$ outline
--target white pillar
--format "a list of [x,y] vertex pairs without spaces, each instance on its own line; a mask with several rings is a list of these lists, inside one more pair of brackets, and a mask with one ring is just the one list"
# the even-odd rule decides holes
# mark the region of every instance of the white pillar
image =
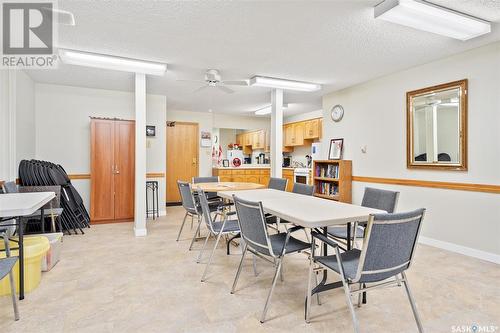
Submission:
[[270,149],[271,153],[270,161],[271,165],[271,177],[282,178],[282,163],[283,155],[282,157],[283,145],[283,89],[273,89],[271,93],[271,145]]
[[146,151],[146,136],[145,132],[146,126],[146,79],[145,74],[136,73],[135,76],[135,158],[135,205],[134,228],[135,236],[147,236],[146,221]]

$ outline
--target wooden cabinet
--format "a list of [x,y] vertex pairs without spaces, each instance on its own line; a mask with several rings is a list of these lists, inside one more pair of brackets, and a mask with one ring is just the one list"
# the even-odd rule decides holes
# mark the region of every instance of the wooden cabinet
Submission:
[[320,120],[318,119],[314,119],[304,122],[305,129],[304,132],[304,139],[315,139],[320,137],[320,130],[319,126],[320,124]]
[[287,124],[283,126],[283,136],[284,146],[293,146],[294,130],[293,124]]
[[302,122],[298,122],[296,123],[292,123],[284,125],[283,130],[284,146],[292,146],[290,147],[304,145],[304,123]]
[[294,181],[294,173],[293,169],[283,169],[282,172],[282,177],[288,180],[286,191],[292,192]]
[[258,130],[260,131],[253,132],[252,139],[252,148],[255,149],[265,149],[266,147],[266,134],[264,130]]
[[315,196],[323,198],[347,203],[351,203],[352,197],[352,161],[348,160],[315,160],[313,164],[313,179],[315,187]]
[[92,222],[119,220],[123,221],[133,219],[134,215],[135,169],[135,122],[99,119],[91,119],[91,218]]
[[219,176],[221,182],[245,182],[258,183],[268,186],[270,170],[262,168],[253,168],[225,169],[227,170],[214,168],[212,172],[213,176]]

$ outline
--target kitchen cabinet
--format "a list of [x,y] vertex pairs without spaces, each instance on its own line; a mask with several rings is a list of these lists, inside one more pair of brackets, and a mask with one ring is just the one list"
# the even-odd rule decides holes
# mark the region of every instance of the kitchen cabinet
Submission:
[[284,146],[293,146],[294,130],[293,124],[287,124],[283,126],[283,136]]
[[293,147],[294,146],[299,146],[304,145],[304,123],[302,122],[296,122],[298,123],[293,123],[284,125],[283,133],[284,139],[284,145]]
[[304,123],[305,128],[304,135],[304,139],[315,139],[320,137],[320,130],[319,126],[320,122],[319,119],[313,119],[305,122]]
[[264,130],[258,130],[260,131],[253,132],[252,135],[252,148],[255,149],[265,149],[266,143],[266,134]]
[[267,186],[269,181],[270,168],[246,168],[242,167],[237,169],[232,169],[214,168],[212,172],[213,176],[219,176],[221,182],[244,182],[259,183]]
[[292,169],[283,169],[282,172],[282,177],[288,180],[286,191],[291,192],[293,188],[294,182],[294,170]]

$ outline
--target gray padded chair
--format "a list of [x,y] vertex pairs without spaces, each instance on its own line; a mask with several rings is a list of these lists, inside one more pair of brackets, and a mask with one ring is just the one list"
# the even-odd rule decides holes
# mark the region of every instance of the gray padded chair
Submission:
[[0,225],[0,237],[2,237],[4,241],[5,250],[6,254],[6,258],[0,259],[0,280],[2,280],[8,273],[9,277],[9,281],[11,289],[11,294],[14,311],[14,317],[16,321],[19,320],[19,314],[16,294],[15,285],[13,274],[12,270],[18,260],[18,257],[12,257],[10,251],[9,241],[7,231],[6,229],[1,229]]
[[[405,272],[411,265],[423,219],[426,209],[419,209],[414,211],[404,213],[371,215],[367,223],[366,238],[362,250],[354,249],[341,253],[337,244],[319,232],[312,232],[311,258],[310,262],[306,311],[306,322],[310,322],[310,315],[312,286],[311,279],[314,274],[313,270],[315,263],[323,269],[331,269],[340,275],[346,299],[352,318],[355,332],[359,332],[359,326],[351,299],[351,295],[358,295],[358,307],[361,307],[361,295],[368,290],[381,287],[404,284],[419,332],[424,332],[412,294],[410,290]],[[314,255],[316,239],[335,248],[335,255],[319,256]],[[352,289],[352,285],[357,285],[356,289]],[[369,288],[364,285],[370,283]]]
[[197,191],[203,218],[205,222],[209,232],[206,237],[204,244],[201,250],[197,259],[197,264],[201,261],[205,247],[206,247],[208,240],[212,235],[216,237],[215,243],[207,263],[203,274],[201,280],[203,283],[206,279],[207,273],[218,244],[220,240],[221,236],[231,234],[239,233],[240,229],[238,223],[236,219],[230,219],[230,217],[235,215],[225,215],[224,221],[217,222],[212,218],[208,200],[203,190],[199,189]]
[[179,239],[181,234],[188,216],[192,217],[191,218],[191,227],[193,224],[193,220],[195,216],[199,220],[199,212],[196,205],[192,192],[191,187],[189,183],[178,180],[177,183],[181,198],[182,205],[186,212],[177,237],[176,240],[177,242]]
[[268,184],[268,188],[282,191],[285,191],[287,186],[288,180],[284,178],[279,178],[271,177]]
[[[399,196],[399,192],[366,187],[362,201],[361,206],[366,207],[383,210],[389,213],[393,213],[396,208]],[[328,234],[335,239],[347,244],[347,228],[343,226],[328,227]],[[363,226],[358,226],[356,229],[356,238],[363,238],[365,230]],[[354,226],[351,226],[351,241],[354,241]],[[359,221],[364,224],[365,221]]]
[[[218,176],[212,176],[208,177],[194,177],[192,178],[192,182],[193,184],[200,183],[207,183],[218,182],[220,181]],[[208,200],[222,200],[216,195],[218,194],[211,192],[207,192],[209,193],[206,193]]]
[[268,295],[260,321],[264,323],[266,315],[277,280],[282,268],[282,261],[285,255],[302,251],[310,247],[310,244],[297,239],[291,236],[291,233],[302,229],[299,227],[295,227],[288,229],[287,233],[269,235],[267,229],[263,207],[261,202],[253,202],[244,200],[237,197],[233,196],[241,232],[241,236],[244,241],[242,257],[232,286],[231,293],[234,294],[245,256],[248,251],[262,259],[271,263],[275,266],[275,272],[271,288]]

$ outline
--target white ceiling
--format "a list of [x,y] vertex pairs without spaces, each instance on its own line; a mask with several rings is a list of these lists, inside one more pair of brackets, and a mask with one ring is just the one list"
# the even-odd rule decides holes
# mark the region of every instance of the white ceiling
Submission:
[[[313,93],[285,93],[285,102],[291,105],[286,112],[291,115],[321,108],[321,96],[328,92],[347,87],[377,77],[500,40],[500,30],[497,22],[491,34],[464,42],[373,19],[373,7],[381,0],[321,1],[205,1],[201,2],[171,1],[118,1],[61,0],[59,7],[75,14],[77,26],[59,26],[59,47],[165,62],[170,66],[166,77],[148,77],[148,92],[167,95],[168,107],[172,109],[229,113],[253,114],[253,111],[270,103],[269,88],[234,87],[235,93],[228,95],[215,89],[207,89],[197,94],[191,92],[201,86],[196,83],[179,82],[175,79],[202,79],[206,69],[215,68],[221,71],[223,80],[247,79],[254,75],[261,75],[315,82],[323,85],[323,90]],[[131,74],[63,65],[59,70],[39,70],[28,72],[35,81],[108,89],[133,91],[133,82]],[[494,22],[500,21],[500,0],[432,0],[432,2]]]

